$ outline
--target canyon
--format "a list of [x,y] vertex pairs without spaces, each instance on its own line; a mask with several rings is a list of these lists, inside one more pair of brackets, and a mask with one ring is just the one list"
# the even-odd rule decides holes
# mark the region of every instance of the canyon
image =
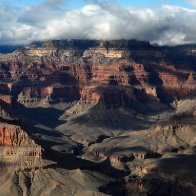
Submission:
[[0,54],[0,162],[1,166],[0,191],[3,195],[9,195],[13,192],[17,195],[150,195],[176,196],[185,195],[196,195],[196,100],[196,45],[168,46],[155,46],[146,41],[128,40],[50,40],[48,41],[37,41],[25,46],[20,47],[11,53]]

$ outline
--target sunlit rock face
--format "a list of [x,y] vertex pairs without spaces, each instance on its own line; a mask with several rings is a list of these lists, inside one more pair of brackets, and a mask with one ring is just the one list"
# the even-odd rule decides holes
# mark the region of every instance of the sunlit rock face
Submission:
[[[105,87],[113,89],[114,86],[120,89],[118,93],[120,98],[116,98],[116,102],[123,102],[118,99],[124,99],[124,104],[134,101],[144,101],[148,102],[159,101],[170,102],[175,99],[193,95],[195,90],[195,66],[193,65],[194,53],[189,52],[194,49],[188,46],[183,48],[175,47],[155,47],[146,42],[142,42],[134,40],[95,41],[91,40],[53,40],[55,41],[37,42],[33,43],[23,49],[20,49],[10,54],[0,55],[1,67],[1,81],[9,81],[9,85],[0,88],[2,93],[8,93],[17,98],[18,102],[29,107],[41,104],[48,103],[70,102],[87,99],[88,103],[92,98],[92,102],[97,102],[99,97],[103,96],[104,93],[99,90],[99,87]],[[1,97],[6,101],[10,102],[9,98]],[[110,99],[113,95],[109,96],[107,92],[106,98]],[[120,105],[123,103],[118,103],[115,105]]]
[[[36,42],[7,54],[0,54],[0,163],[4,169],[11,168],[3,175],[1,187],[6,183],[15,190],[34,195],[44,194],[59,195],[78,195],[110,194],[115,195],[192,195],[196,194],[195,185],[195,152],[196,140],[195,136],[196,98],[196,66],[196,46],[192,45],[168,47],[153,46],[148,42],[133,40],[52,40],[43,42]],[[7,178],[6,175],[10,175],[12,179]]]
[[[42,151],[41,146],[37,145],[28,135],[24,130],[22,130],[20,126],[8,124],[6,123],[1,123],[0,128],[0,161],[5,163],[9,163],[13,164],[17,167],[24,167],[22,168],[31,167],[35,167],[36,165],[35,163],[40,161],[42,157]],[[25,164],[25,167],[21,165]]]

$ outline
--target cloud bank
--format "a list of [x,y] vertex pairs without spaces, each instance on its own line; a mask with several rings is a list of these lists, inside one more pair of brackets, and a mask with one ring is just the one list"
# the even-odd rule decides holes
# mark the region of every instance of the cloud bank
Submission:
[[196,7],[196,1],[194,0],[186,0],[187,2],[188,3],[192,5],[194,7]]
[[18,8],[6,5],[2,6],[0,14],[0,45],[7,44],[27,44],[36,40],[61,39],[134,39],[145,40],[162,45],[169,44],[171,45],[180,44],[196,43],[196,27],[195,22],[196,14],[196,10],[192,9],[192,10],[176,6],[171,6],[167,5],[153,8],[125,8],[117,4],[101,3],[91,3],[79,9],[67,10],[60,5],[65,2],[62,0],[49,0],[41,4]]

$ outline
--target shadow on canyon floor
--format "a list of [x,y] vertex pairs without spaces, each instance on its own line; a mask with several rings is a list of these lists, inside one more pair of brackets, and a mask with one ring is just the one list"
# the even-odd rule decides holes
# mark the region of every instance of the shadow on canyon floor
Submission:
[[[29,135],[34,140],[40,145],[44,148],[46,148],[50,147],[54,145],[59,145],[60,143],[59,142],[55,142],[55,140],[64,136],[64,134],[59,131],[55,130],[55,127],[62,123],[60,119],[58,118],[62,115],[63,111],[55,109],[56,108],[25,108],[25,107],[21,105],[17,105],[17,109],[19,109],[19,114],[21,121],[21,125],[24,129]],[[48,138],[50,140],[45,140]]]
[[[159,159],[156,166],[151,170],[151,172],[145,175],[142,180],[139,180],[138,183],[143,184],[143,189],[147,191],[147,195],[153,195],[174,196],[172,195],[184,196],[189,195],[194,196],[196,192],[195,184],[196,182],[196,166],[195,168],[196,160],[196,154],[189,155],[187,154],[177,154],[173,156],[168,158]],[[137,182],[137,180],[131,178],[127,185],[127,187],[131,187],[133,186],[128,186]]]
[[38,123],[47,125],[49,127],[54,128],[62,123],[59,119],[60,116],[62,115],[64,111],[50,107],[48,108],[40,108],[42,107],[34,108],[28,108],[23,106],[19,104],[16,105],[18,106],[16,106],[20,113],[20,115],[23,115],[23,117],[28,118]]
[[129,171],[127,171],[119,170],[111,166],[110,160],[108,159],[100,163],[97,163],[87,160],[77,157],[74,155],[73,154],[61,153],[57,151],[49,149],[50,150],[45,151],[44,153],[44,157],[57,163],[57,165],[55,166],[62,168],[70,170],[76,169],[89,170],[98,172],[106,175],[112,177],[117,178],[121,178],[127,176],[129,173]]
[[156,168],[152,169],[155,170],[159,170],[164,172],[175,173],[178,175],[186,175],[190,177],[191,176],[195,174],[196,174],[196,166],[195,168],[196,162],[196,154],[190,154],[192,155],[186,154],[175,154],[177,155],[168,158],[160,159]]
[[128,130],[135,129],[140,130],[148,128],[149,126],[154,124],[154,122],[149,121],[147,118],[145,119],[138,118],[136,115],[126,112],[124,112],[119,109],[114,109],[100,110],[95,107],[94,107],[85,114],[74,119],[72,119],[72,123],[79,124],[85,124],[89,126],[87,127],[93,127],[98,126],[96,127],[106,128],[114,130]]

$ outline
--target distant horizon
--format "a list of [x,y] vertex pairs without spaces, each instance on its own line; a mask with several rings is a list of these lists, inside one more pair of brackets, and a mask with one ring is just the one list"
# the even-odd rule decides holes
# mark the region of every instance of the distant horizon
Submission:
[[28,46],[34,43],[38,42],[42,43],[50,41],[69,41],[67,40],[72,41],[72,40],[87,41],[124,41],[122,40],[127,41],[133,41],[144,42],[148,43],[152,46],[163,47],[169,47],[186,46],[192,46],[190,45],[196,46],[196,43],[179,44],[171,45],[168,44],[162,45],[155,43],[151,43],[150,41],[146,40],[130,39],[106,39],[108,40],[100,39],[76,39],[72,38],[74,39],[68,39],[65,38],[61,39],[56,39],[40,40],[36,40],[26,44],[20,44],[16,45],[8,44],[1,45],[0,43],[0,51],[4,48],[2,47],[14,48],[16,49],[22,47]]

